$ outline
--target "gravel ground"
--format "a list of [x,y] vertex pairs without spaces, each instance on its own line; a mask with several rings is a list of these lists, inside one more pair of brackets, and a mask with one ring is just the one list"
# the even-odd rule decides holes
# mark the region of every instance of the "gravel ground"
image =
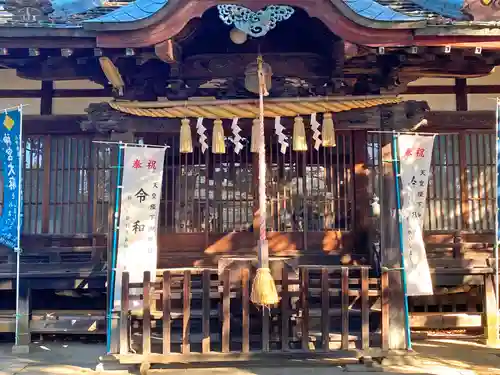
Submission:
[[[500,375],[500,350],[487,348],[472,340],[428,339],[430,340],[414,342],[415,355],[385,359],[382,365],[374,368],[359,365],[320,367],[305,366],[291,368],[274,366],[269,368],[257,367],[188,368],[164,370],[151,370],[150,374],[188,375],[335,375],[344,373],[358,375],[375,372],[395,375],[400,374],[457,375]],[[99,365],[99,357],[103,354],[105,349],[103,343],[84,343],[72,341],[52,341],[33,344],[29,355],[12,355],[11,350],[11,345],[4,344],[0,345],[0,375],[50,375],[68,375],[96,374],[104,372],[95,369],[102,369]],[[120,371],[115,370],[106,373],[118,375],[129,373],[125,368]]]

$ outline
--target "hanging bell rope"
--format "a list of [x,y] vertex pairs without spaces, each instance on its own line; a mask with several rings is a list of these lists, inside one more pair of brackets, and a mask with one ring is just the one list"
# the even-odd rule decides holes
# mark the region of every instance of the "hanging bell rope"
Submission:
[[253,120],[251,138],[251,152],[254,153],[258,153],[259,151],[260,137],[260,118],[259,120],[258,118]]
[[276,288],[275,282],[269,268],[269,252],[267,239],[266,222],[266,173],[265,150],[264,125],[264,102],[263,97],[268,95],[262,66],[263,60],[260,54],[257,59],[258,69],[259,91],[259,140],[258,149],[259,205],[259,266],[252,285],[251,300],[254,304],[267,307],[275,305],[279,302],[279,297]]
[[190,120],[186,118],[185,118],[181,120],[180,137],[180,153],[192,153],[193,151],[192,135],[191,133]]

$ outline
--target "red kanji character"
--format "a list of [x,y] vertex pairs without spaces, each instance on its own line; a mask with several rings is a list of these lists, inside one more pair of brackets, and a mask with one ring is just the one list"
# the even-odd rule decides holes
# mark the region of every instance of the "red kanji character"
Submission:
[[133,162],[133,168],[136,169],[142,168],[142,164],[140,160],[139,159],[135,159]]
[[148,169],[156,170],[156,160],[149,160],[147,165]]
[[416,156],[420,158],[424,157],[424,151],[426,151],[422,148],[418,148],[416,152]]
[[405,153],[404,156],[404,158],[408,158],[408,157],[412,156],[412,149],[410,148],[408,148]]

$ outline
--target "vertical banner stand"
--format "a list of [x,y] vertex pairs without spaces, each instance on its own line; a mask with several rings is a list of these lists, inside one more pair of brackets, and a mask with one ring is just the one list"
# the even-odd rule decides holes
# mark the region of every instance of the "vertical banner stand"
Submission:
[[22,109],[21,105],[18,109],[20,113],[19,128],[20,139],[19,140],[19,157],[18,190],[17,219],[17,245],[15,249],[16,255],[16,305],[15,328],[15,345],[18,349],[20,344],[19,340],[20,312],[19,306],[20,292],[20,255],[22,251],[21,248],[21,232],[22,220],[21,216],[22,198],[22,187],[23,155],[23,128]]
[[114,306],[114,293],[115,285],[116,265],[119,229],[119,213],[121,189],[121,178],[122,166],[123,144],[119,141],[118,146],[116,185],[116,189],[114,209],[113,234],[111,254],[111,262],[109,263],[110,271],[110,279],[108,285],[108,301],[107,324],[106,347],[106,351],[109,355],[111,351],[112,321]]
[[500,123],[499,125],[500,117],[500,99],[496,97],[496,108],[495,131],[496,141],[495,145],[496,157],[496,200],[495,231],[495,248],[494,252],[495,260],[495,288],[497,323],[497,342],[500,337],[500,327],[498,327],[499,315],[499,262],[500,230]]
[[399,167],[399,155],[398,151],[399,147],[398,142],[398,134],[393,131],[392,138],[392,148],[393,154],[392,161],[393,165],[396,202],[396,212],[398,223],[399,241],[399,245],[401,256],[401,276],[404,298],[405,329],[406,333],[406,342],[407,350],[412,350],[411,335],[410,330],[409,315],[408,302],[407,289],[406,274],[404,254],[403,234],[403,230],[401,210],[402,206],[401,201],[400,174]]

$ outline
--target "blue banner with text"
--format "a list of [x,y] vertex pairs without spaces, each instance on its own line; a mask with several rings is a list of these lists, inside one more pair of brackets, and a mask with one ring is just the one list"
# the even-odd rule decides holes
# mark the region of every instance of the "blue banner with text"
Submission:
[[3,201],[2,214],[0,218],[0,244],[11,248],[15,250],[19,250],[20,244],[20,237],[22,221],[22,181],[21,177],[23,156],[22,155],[22,107],[10,109],[0,114],[0,157],[2,161],[3,187]]

